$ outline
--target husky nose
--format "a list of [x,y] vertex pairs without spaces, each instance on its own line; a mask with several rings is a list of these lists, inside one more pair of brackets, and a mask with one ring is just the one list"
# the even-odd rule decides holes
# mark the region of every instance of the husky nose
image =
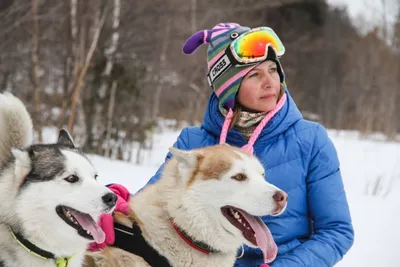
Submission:
[[109,207],[111,208],[114,207],[117,201],[117,196],[113,193],[109,193],[105,194],[102,198],[103,202]]
[[278,204],[282,206],[284,206],[287,201],[288,197],[288,196],[285,192],[281,191],[277,191],[273,196],[273,198],[277,203]]

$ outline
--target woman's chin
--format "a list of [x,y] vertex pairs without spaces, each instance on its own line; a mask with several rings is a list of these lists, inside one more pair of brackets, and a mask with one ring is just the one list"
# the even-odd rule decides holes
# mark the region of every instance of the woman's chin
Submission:
[[268,112],[272,110],[276,107],[276,100],[274,99],[260,99],[258,105],[259,108],[257,109],[263,112]]

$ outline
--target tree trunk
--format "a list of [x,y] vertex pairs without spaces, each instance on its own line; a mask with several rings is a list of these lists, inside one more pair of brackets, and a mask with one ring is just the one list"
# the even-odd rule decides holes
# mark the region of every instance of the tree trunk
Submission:
[[[103,119],[105,112],[107,100],[105,99],[108,94],[110,83],[112,79],[112,72],[115,61],[115,55],[118,48],[119,38],[120,13],[121,9],[121,0],[114,0],[112,22],[112,28],[111,41],[109,46],[104,52],[106,59],[106,63],[103,72],[101,73],[100,86],[98,90],[96,90],[95,97],[99,99],[98,103],[96,103],[95,112],[92,118],[92,129],[91,130],[104,133],[105,131],[106,135],[100,135],[100,138],[95,138],[101,148],[104,143],[107,149],[99,153],[110,154],[109,146],[110,144],[108,143],[112,133],[107,131],[112,129],[107,129],[108,123],[112,123],[111,119],[108,117],[106,123],[104,119]],[[116,93],[115,91],[117,87],[117,81],[113,81],[112,85],[112,89],[115,92],[110,92],[111,95],[114,94],[114,99]],[[109,105],[108,115],[112,117],[112,113],[110,115],[110,107]],[[111,113],[114,108],[114,103],[112,107]],[[110,136],[106,137],[109,132]],[[110,99],[110,104],[112,102]]]
[[108,110],[107,118],[107,122],[106,135],[105,139],[106,147],[104,155],[106,157],[110,157],[110,153],[111,149],[110,145],[111,137],[112,126],[113,114],[115,103],[115,98],[117,86],[117,81],[114,81],[112,84],[110,99]]
[[113,17],[112,29],[113,31],[111,38],[111,42],[109,47],[105,52],[107,60],[105,68],[102,75],[104,78],[99,90],[100,98],[104,98],[106,94],[107,88],[112,71],[114,62],[115,52],[117,51],[119,38],[119,34],[120,14],[121,4],[120,0],[114,0]]
[[39,28],[38,9],[38,5],[37,0],[32,0],[32,21],[33,27],[32,40],[33,44],[32,51],[32,81],[34,89],[35,114],[35,122],[34,124],[38,135],[39,143],[43,143],[42,128],[41,103],[40,92],[39,69]]
[[152,113],[151,116],[152,120],[156,120],[157,117],[159,113],[161,98],[164,87],[162,83],[162,77],[161,79],[162,74],[165,69],[165,65],[167,54],[167,52],[169,44],[171,27],[171,22],[172,21],[168,20],[166,26],[164,38],[162,44],[159,60],[159,62],[158,67],[159,65],[158,74],[158,82],[157,87],[154,94],[153,103]]
[[104,11],[100,20],[96,28],[91,45],[85,59],[85,61],[82,67],[79,72],[79,74],[75,82],[74,83],[74,89],[73,91],[70,115],[68,122],[68,129],[71,134],[72,134],[75,117],[76,107],[79,99],[80,93],[86,73],[92,58],[94,52],[97,46],[100,34],[104,24],[106,16],[106,12]]
[[78,72],[79,60],[79,56],[77,52],[77,45],[78,47],[77,39],[78,29],[77,22],[77,18],[78,0],[70,0],[69,5],[69,18],[68,37],[67,52],[65,60],[64,75],[64,81],[63,92],[64,96],[62,101],[62,105],[61,109],[60,116],[58,123],[58,129],[61,129],[64,123],[66,112],[71,100],[70,94],[72,85]]
[[6,71],[4,75],[3,76],[2,82],[0,84],[0,91],[6,90],[8,86],[9,82],[9,78],[11,75],[11,71]]

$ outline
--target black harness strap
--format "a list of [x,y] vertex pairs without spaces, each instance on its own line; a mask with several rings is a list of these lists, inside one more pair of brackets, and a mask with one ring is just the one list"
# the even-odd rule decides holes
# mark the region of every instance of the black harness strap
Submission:
[[[60,257],[56,258],[54,254],[48,251],[42,249],[38,247],[34,244],[28,240],[18,232],[13,232],[13,231],[10,227],[10,232],[11,234],[19,245],[21,246],[28,252],[35,256],[45,260],[49,260],[51,259],[55,260],[55,263],[57,267],[66,267],[68,266],[68,262],[72,257],[66,258],[68,257]],[[4,262],[0,262],[0,267],[5,265],[5,263]]]
[[114,221],[115,237],[115,242],[113,246],[141,257],[146,261],[149,265],[159,267],[172,267],[164,256],[160,255],[157,251],[146,242],[142,234],[140,227],[134,224],[132,228],[122,225]]
[[17,233],[14,233],[15,236],[18,241],[27,249],[32,253],[39,255],[41,257],[48,259],[55,259],[55,255],[52,253],[42,249],[38,247],[32,243],[28,240],[24,238],[21,234]]

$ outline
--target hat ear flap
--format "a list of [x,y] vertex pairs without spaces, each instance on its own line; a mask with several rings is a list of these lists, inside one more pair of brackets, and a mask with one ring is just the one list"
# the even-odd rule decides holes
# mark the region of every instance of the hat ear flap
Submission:
[[187,39],[184,45],[183,46],[183,52],[186,54],[192,54],[197,48],[203,44],[208,43],[210,42],[211,36],[211,30],[203,30],[197,32]]

